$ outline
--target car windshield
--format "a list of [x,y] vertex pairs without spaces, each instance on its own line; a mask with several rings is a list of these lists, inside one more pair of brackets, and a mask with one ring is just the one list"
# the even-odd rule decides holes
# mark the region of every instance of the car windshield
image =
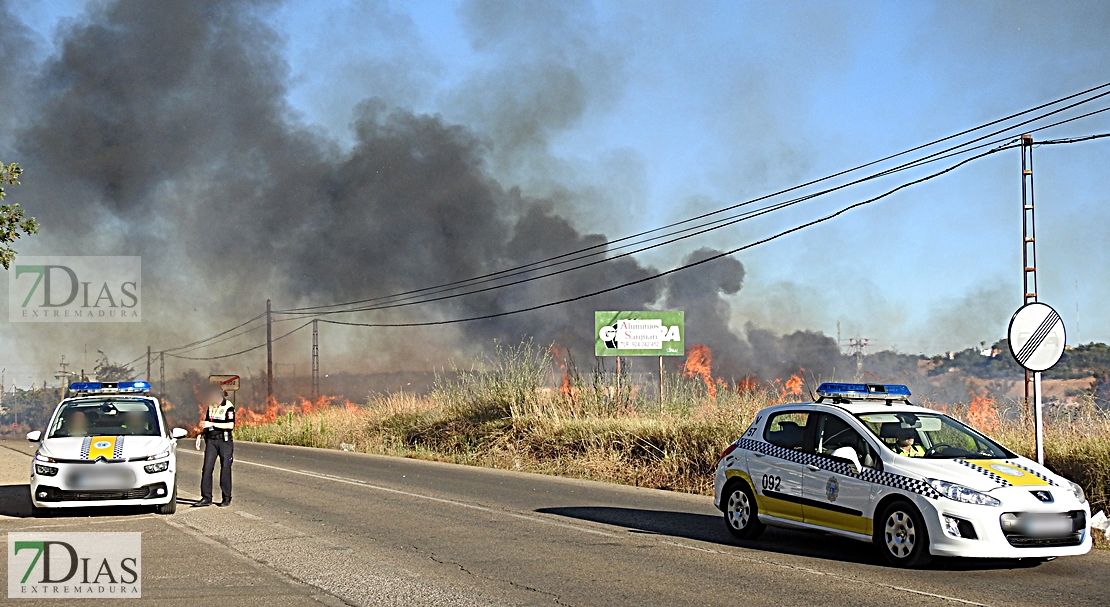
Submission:
[[957,420],[941,414],[902,412],[876,412],[856,415],[884,445],[896,454],[911,457],[936,458],[977,458],[990,459],[1015,457],[1013,453]]
[[49,438],[100,436],[157,436],[161,433],[154,403],[147,400],[98,399],[67,402],[63,404],[50,429]]

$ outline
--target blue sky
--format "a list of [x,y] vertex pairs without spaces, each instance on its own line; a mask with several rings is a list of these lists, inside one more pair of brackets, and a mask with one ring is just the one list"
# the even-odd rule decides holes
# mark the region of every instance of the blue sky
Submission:
[[[1108,81],[1110,8],[1101,3],[707,2],[321,2],[293,0],[262,11],[281,37],[280,51],[288,66],[288,102],[298,121],[349,146],[354,106],[369,96],[466,126],[489,142],[488,170],[503,184],[543,197],[568,188],[577,194],[565,210],[580,230],[616,237],[777,190]],[[1019,153],[1000,153],[848,216],[738,255],[748,271],[744,288],[730,299],[734,327],[749,321],[781,332],[806,329],[870,338],[878,348],[931,354],[998,339],[1021,300]],[[1110,341],[1110,322],[1101,303],[1110,297],[1110,187],[1110,144],[1105,141],[1036,149],[1041,299],[1061,311],[1071,342]],[[694,245],[730,248],[902,182],[902,176],[704,237]],[[83,2],[41,2],[19,7],[20,18],[40,36],[40,57],[54,53],[59,24],[82,13]],[[1110,132],[1110,120],[1104,115],[1052,131],[1052,137]],[[681,245],[647,253],[641,260],[663,270],[675,265],[694,246]],[[575,74],[573,91],[566,88],[551,65]]]

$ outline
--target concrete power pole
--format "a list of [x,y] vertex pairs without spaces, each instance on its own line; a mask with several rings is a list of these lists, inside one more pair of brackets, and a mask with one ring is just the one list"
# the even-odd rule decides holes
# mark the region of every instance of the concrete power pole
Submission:
[[146,373],[145,378],[147,381],[151,381],[151,367],[152,363],[151,352],[151,346],[148,345],[146,357]]
[[[1023,230],[1023,305],[1038,301],[1037,287],[1035,232],[1034,200],[1033,189],[1033,139],[1031,135],[1025,133],[1021,138],[1021,143]],[[1029,407],[1031,394],[1035,388],[1033,375],[1026,369],[1024,376],[1024,400],[1026,407]]]
[[266,340],[267,362],[267,401],[271,400],[274,394],[273,389],[273,366],[272,343],[272,316],[271,299],[266,299]]
[[319,398],[319,359],[318,336],[318,319],[313,319],[312,324],[312,392],[314,401]]

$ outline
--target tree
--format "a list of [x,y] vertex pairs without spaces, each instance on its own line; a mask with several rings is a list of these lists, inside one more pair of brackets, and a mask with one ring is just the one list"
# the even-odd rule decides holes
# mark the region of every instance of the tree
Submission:
[[[23,235],[37,234],[39,227],[34,217],[26,217],[19,204],[4,205],[0,203],[0,263],[7,271],[14,260],[16,253],[11,244]],[[14,162],[6,165],[0,162],[0,202],[6,195],[2,185],[17,185],[22,169]]]
[[129,381],[135,378],[136,372],[132,367],[119,363],[114,363],[110,362],[107,355],[102,351],[98,350],[99,357],[93,371],[98,381],[105,382]]

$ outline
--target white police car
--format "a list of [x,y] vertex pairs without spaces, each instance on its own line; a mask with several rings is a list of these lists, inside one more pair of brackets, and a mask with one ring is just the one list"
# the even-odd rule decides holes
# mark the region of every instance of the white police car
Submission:
[[1087,553],[1092,546],[1089,505],[1080,486],[1011,451],[947,415],[908,403],[910,391],[903,385],[824,383],[819,388],[816,402],[778,405],[761,410],[743,436],[726,449],[717,465],[714,499],[731,533],[742,540],[756,538],[767,525],[821,531],[875,543],[891,564],[910,567],[923,566],[934,556],[1046,559]]
[[33,431],[27,435],[28,440],[39,443],[31,468],[30,489],[35,515],[47,515],[51,509],[98,506],[152,506],[161,514],[172,514],[176,508],[176,439],[185,436],[187,432],[181,428],[168,429],[157,399],[149,395],[150,383],[143,381],[114,383],[78,382],[71,384],[70,391],[78,395],[62,401],[55,410],[45,432]]

